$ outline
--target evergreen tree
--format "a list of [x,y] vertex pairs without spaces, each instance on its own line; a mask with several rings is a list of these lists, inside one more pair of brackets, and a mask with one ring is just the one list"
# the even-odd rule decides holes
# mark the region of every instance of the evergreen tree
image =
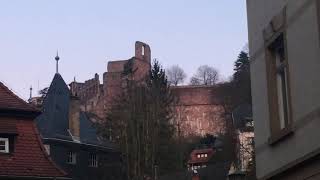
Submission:
[[234,68],[235,72],[233,75],[233,80],[232,82],[237,93],[238,99],[237,97],[237,102],[236,102],[238,105],[242,103],[247,103],[251,104],[251,89],[250,70],[250,65],[249,58],[247,53],[243,51],[241,51],[239,55],[237,60],[235,61]]

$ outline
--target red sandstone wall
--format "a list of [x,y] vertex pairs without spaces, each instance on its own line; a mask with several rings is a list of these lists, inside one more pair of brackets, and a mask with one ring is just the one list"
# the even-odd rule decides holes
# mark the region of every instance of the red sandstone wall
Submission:
[[[199,135],[224,133],[226,129],[226,122],[225,122],[223,109],[217,98],[217,91],[215,86],[178,86],[176,87],[172,87],[173,94],[179,99],[179,103],[173,107],[176,113],[173,120],[180,130],[182,135],[186,136],[193,135]],[[107,72],[103,74],[103,94],[98,97],[92,97],[95,93],[95,86],[91,86],[87,81],[82,89],[85,87],[86,91],[81,95],[83,95],[87,105],[87,109],[96,114],[103,119],[106,115],[106,110],[110,108],[114,102],[122,92],[123,77],[122,73],[124,69],[124,65],[129,61],[124,59],[123,61],[112,61],[108,63]],[[133,62],[133,79],[140,82],[146,76],[150,69],[151,59],[151,52],[150,48],[147,44],[140,42],[136,42],[135,47],[135,56],[132,58]],[[142,48],[144,48],[144,54],[142,54]]]
[[118,61],[109,61],[107,67],[107,72],[122,72],[124,69],[124,64],[128,62],[128,60],[120,60]]
[[186,106],[182,105],[175,107],[175,113],[174,120],[180,129],[181,135],[186,136],[194,135],[199,136],[203,136],[207,134],[212,134],[216,135],[225,133],[225,129],[226,125],[223,116],[223,110],[221,106],[217,105],[196,105]]
[[179,102],[175,107],[175,112],[174,120],[180,127],[182,135],[186,136],[193,135],[197,135],[214,134],[225,133],[226,127],[226,123],[224,117],[224,111],[222,106],[218,102],[216,95],[216,86],[179,86],[177,87],[172,87],[172,91],[174,95],[178,98]]

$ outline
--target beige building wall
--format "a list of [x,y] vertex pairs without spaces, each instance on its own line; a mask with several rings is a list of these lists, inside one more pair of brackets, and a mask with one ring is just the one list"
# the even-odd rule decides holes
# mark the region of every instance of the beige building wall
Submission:
[[[320,75],[320,53],[319,30],[319,11],[318,0],[247,0],[249,43],[251,62],[252,95],[253,101],[253,118],[255,121],[255,135],[257,174],[258,179],[267,179],[277,174],[281,173],[307,159],[312,157],[320,152],[320,144],[318,139],[320,136]],[[268,101],[267,72],[266,74],[266,55],[265,40],[263,32],[273,18],[280,13],[285,7],[286,15],[285,37],[287,41],[287,49],[288,65],[290,73],[288,78],[290,82],[291,102],[291,119],[293,127],[293,135],[282,138],[276,143],[271,145],[269,142],[270,135],[270,117]],[[299,179],[305,179],[315,171],[303,176]]]

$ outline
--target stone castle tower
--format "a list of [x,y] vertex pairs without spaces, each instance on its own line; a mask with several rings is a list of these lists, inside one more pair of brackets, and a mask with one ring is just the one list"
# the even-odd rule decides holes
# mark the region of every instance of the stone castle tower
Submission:
[[[109,61],[107,66],[107,70],[103,75],[103,83],[101,84],[99,79],[99,75],[95,74],[94,78],[88,80],[83,83],[75,82],[70,83],[70,87],[72,94],[78,96],[81,102],[81,108],[85,111],[93,113],[103,119],[105,118],[106,112],[113,103],[116,98],[122,91],[122,85],[126,78],[137,81],[143,81],[151,67],[151,50],[149,45],[145,43],[137,41],[135,44],[135,55],[129,59]],[[180,103],[175,105],[176,112],[174,116],[182,135],[186,136],[191,135],[199,135],[225,133],[226,125],[223,113],[223,109],[221,105],[219,105],[216,95],[216,86],[180,86],[172,88],[173,94],[180,99]],[[123,75],[125,74],[130,74],[130,77]]]
[[70,83],[70,88],[73,95],[78,96],[81,100],[82,108],[83,110],[92,112],[102,118],[105,116],[105,112],[108,107],[113,104],[113,101],[121,92],[123,80],[123,75],[124,71],[128,71],[131,75],[131,78],[136,81],[142,81],[145,76],[149,71],[151,66],[151,50],[148,44],[141,42],[137,41],[135,44],[135,54],[132,58],[125,60],[119,60],[109,61],[107,67],[107,71],[103,75],[103,83],[101,84],[99,79],[99,75],[95,74],[94,78],[88,80],[83,83],[75,82]]

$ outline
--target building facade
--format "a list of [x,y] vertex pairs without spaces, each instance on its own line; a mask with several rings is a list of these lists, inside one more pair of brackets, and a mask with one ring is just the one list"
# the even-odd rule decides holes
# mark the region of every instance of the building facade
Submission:
[[320,64],[320,27],[320,0],[247,0],[247,5],[249,40],[251,67],[252,100],[253,104],[253,118],[255,121],[255,146],[257,179],[320,179],[320,162],[319,158],[320,148],[320,144],[317,139],[320,135],[318,128],[320,124],[320,87],[318,83],[320,80],[319,72]]
[[41,140],[34,120],[40,113],[39,111],[28,104],[13,93],[3,84],[0,81],[0,179],[8,180],[13,179],[21,180],[30,179],[35,180],[39,179],[46,180],[63,180],[70,179],[66,172],[58,167],[47,154]]
[[121,174],[121,155],[113,145],[106,140],[103,140],[98,136],[96,127],[94,123],[100,120],[96,115],[82,111],[80,107],[80,101],[79,97],[71,95],[71,92],[63,79],[59,73],[56,73],[45,97],[42,107],[42,114],[36,118],[38,128],[40,132],[47,153],[59,167],[66,171],[74,180],[81,180],[118,179]]

